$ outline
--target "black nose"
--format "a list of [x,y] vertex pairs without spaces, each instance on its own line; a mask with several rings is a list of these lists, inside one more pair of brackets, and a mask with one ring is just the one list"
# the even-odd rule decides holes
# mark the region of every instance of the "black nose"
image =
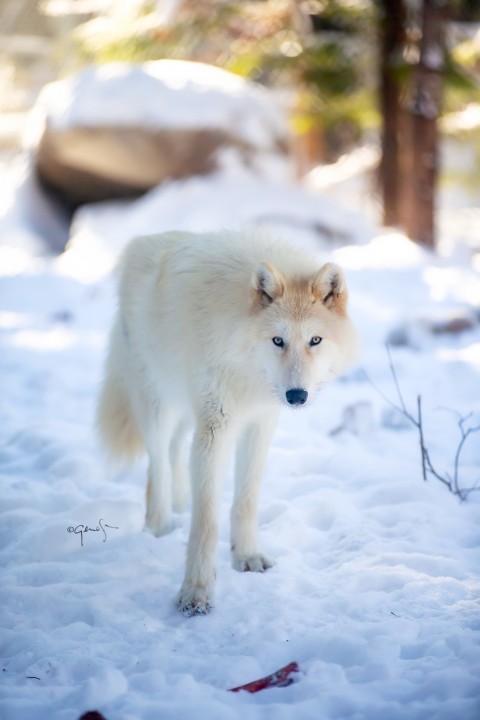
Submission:
[[306,401],[308,396],[308,392],[303,389],[291,389],[286,392],[286,398],[289,404],[294,405],[303,405]]

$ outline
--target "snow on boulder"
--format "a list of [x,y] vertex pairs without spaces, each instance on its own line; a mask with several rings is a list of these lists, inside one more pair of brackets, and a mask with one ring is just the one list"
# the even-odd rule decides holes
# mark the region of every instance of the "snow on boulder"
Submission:
[[41,181],[70,207],[100,200],[138,196],[167,179],[206,174],[216,169],[219,151],[231,148],[244,166],[263,172],[268,165],[268,158],[281,158],[287,170],[287,129],[284,117],[271,94],[264,88],[221,69],[205,64],[172,60],[162,60],[139,65],[120,63],[88,68],[71,78],[53,83],[44,89],[34,111],[27,142],[34,150],[36,171]]

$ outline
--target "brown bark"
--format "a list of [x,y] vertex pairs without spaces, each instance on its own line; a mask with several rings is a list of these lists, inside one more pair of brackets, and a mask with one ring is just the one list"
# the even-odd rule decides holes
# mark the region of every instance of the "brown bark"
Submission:
[[406,190],[409,195],[408,214],[406,221],[407,234],[411,239],[430,247],[435,247],[435,198],[438,175],[438,120],[441,111],[443,75],[445,62],[444,49],[444,15],[447,3],[443,0],[422,0],[422,34],[419,62],[414,71],[414,81],[411,108],[412,175],[409,186]]
[[406,13],[404,0],[379,0],[381,44],[380,71],[380,107],[382,118],[381,157],[379,175],[383,206],[383,225],[392,226],[400,224],[401,216],[400,202],[401,188],[401,180],[399,146],[399,138],[401,130],[400,109],[401,86],[398,70],[405,41]]

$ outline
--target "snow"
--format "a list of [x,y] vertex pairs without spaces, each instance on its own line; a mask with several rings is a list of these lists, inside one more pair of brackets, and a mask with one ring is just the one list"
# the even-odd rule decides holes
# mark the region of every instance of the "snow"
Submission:
[[0,208],[0,253],[19,256],[19,252],[25,252],[29,255],[42,255],[50,249],[59,252],[64,246],[69,233],[69,224],[67,213],[46,195],[32,168],[32,157],[22,155],[13,160],[9,166],[9,183],[1,187],[4,192]]
[[[7,236],[15,235],[15,247],[39,254],[51,250],[60,251],[65,246],[70,218],[64,208],[46,195],[35,172],[35,152],[47,125],[51,130],[60,132],[75,128],[104,127],[123,127],[153,131],[180,129],[185,130],[219,129],[233,136],[231,148],[217,151],[215,162],[229,175],[237,176],[237,186],[241,187],[242,165],[248,164],[247,177],[251,187],[245,202],[261,208],[254,195],[262,190],[262,177],[278,182],[292,179],[293,163],[286,153],[279,153],[279,147],[286,147],[288,132],[286,117],[276,100],[263,87],[224,70],[206,64],[171,60],[160,60],[137,65],[126,63],[113,63],[99,67],[88,67],[74,75],[45,86],[28,118],[24,135],[25,156],[14,162],[13,178],[0,201],[0,244],[12,245]],[[76,142],[68,152],[64,149],[63,163],[95,173],[124,174],[115,158],[110,162],[104,156],[100,169],[91,162]],[[165,224],[169,217],[174,227],[178,225],[178,206],[182,203],[180,193],[173,189],[177,212],[169,211],[170,196],[166,193],[159,195],[165,212],[159,214]],[[233,200],[234,195],[227,193],[234,216],[243,215]],[[201,211],[204,225],[209,212],[206,206]],[[226,225],[232,224],[229,213],[225,213]],[[141,220],[138,216],[129,223],[135,225]],[[190,220],[191,227],[197,227],[196,218]],[[199,182],[197,194],[205,194]],[[311,198],[309,216],[315,205]],[[257,184],[256,190],[251,185],[255,177]],[[278,202],[273,204],[276,212],[280,206]],[[125,215],[115,209],[113,215]],[[149,202],[155,202],[155,191]],[[218,221],[218,216],[214,213],[211,218]],[[193,209],[199,215],[199,205]],[[293,216],[303,215],[299,210]],[[249,148],[248,158],[244,148]]]
[[282,114],[262,87],[214,66],[178,60],[159,60],[137,65],[119,62],[97,67],[88,67],[69,78],[49,84],[43,89],[26,132],[26,142],[30,147],[36,144],[47,121],[54,130],[61,131],[72,127],[117,126],[147,127],[152,129],[165,128],[230,128],[237,137],[256,147],[270,147],[273,138],[286,139],[286,128]]
[[[336,242],[364,242],[371,232],[371,224],[356,211],[346,211],[340,213],[338,207],[327,200],[285,182],[267,181],[265,175],[255,175],[241,167],[226,151],[220,159],[225,168],[207,178],[194,177],[181,181],[170,182],[152,190],[134,204],[122,202],[103,203],[101,207],[85,206],[78,211],[74,220],[66,254],[60,261],[62,271],[77,277],[95,277],[112,268],[119,251],[129,239],[136,235],[167,231],[174,229],[199,232],[254,224],[267,227],[282,226],[285,232],[306,246],[312,247],[312,235],[320,239],[327,237]],[[97,255],[97,262],[92,266],[91,258],[94,251]],[[275,175],[275,168],[268,174]]]
[[[395,366],[406,404],[414,412],[417,394],[422,394],[427,444],[439,472],[451,471],[459,436],[455,412],[472,415],[472,426],[480,421],[480,325],[458,335],[431,335],[418,318],[439,318],[453,311],[479,314],[479,280],[467,261],[433,256],[394,232],[368,237],[368,223],[346,204],[227,166],[215,175],[171,183],[134,202],[105,204],[80,210],[74,222],[69,250],[59,257],[40,256],[24,244],[17,224],[5,235],[0,255],[0,337],[2,522],[0,530],[2,628],[0,714],[3,720],[73,720],[89,709],[98,709],[110,720],[150,720],[198,717],[213,719],[341,720],[476,720],[480,715],[480,620],[479,595],[480,493],[461,503],[436,480],[422,481],[419,444],[415,429],[382,398],[363,373],[392,400],[397,400],[383,343],[400,326],[415,327],[415,342],[392,349]],[[324,390],[311,410],[283,412],[270,452],[264,480],[259,518],[262,548],[277,564],[265,574],[237,573],[230,568],[228,518],[233,486],[227,478],[221,505],[216,608],[209,616],[184,619],[173,606],[183,573],[190,514],[178,515],[176,530],[159,540],[144,532],[145,460],[128,469],[108,467],[97,442],[92,422],[109,327],[115,306],[112,264],[132,234],[176,228],[199,230],[256,222],[343,265],[350,287],[351,311],[364,345],[359,367]],[[264,676],[296,659],[302,671],[296,684],[251,695],[226,690]],[[474,434],[466,444],[459,474],[466,487],[479,480],[480,444]],[[81,538],[79,525],[91,527]]]

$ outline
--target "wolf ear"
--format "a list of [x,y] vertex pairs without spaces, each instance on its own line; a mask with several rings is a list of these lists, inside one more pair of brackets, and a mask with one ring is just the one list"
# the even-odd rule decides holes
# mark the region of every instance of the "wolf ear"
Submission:
[[331,309],[334,308],[339,312],[345,312],[347,299],[347,287],[343,272],[337,264],[331,263],[326,263],[318,272],[314,277],[312,287],[312,292],[315,297],[321,300],[326,307]]
[[252,279],[252,283],[255,293],[256,298],[256,303],[262,307],[266,307],[271,304],[274,300],[282,296],[285,288],[283,276],[273,266],[266,262],[262,262],[257,265]]

